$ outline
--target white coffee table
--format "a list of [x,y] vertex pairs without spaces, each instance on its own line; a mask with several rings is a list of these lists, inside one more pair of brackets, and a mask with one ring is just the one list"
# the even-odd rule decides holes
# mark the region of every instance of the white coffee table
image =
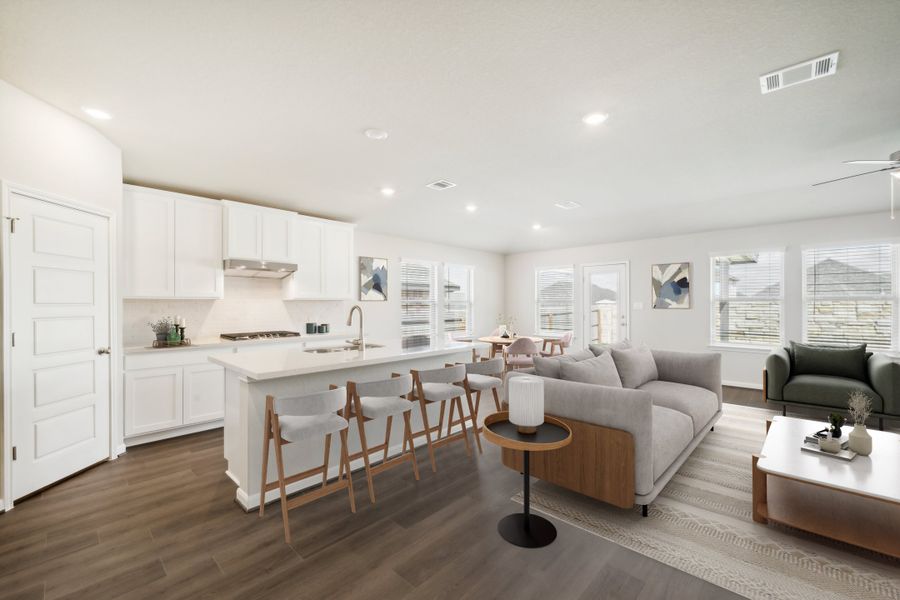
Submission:
[[805,436],[823,428],[823,422],[777,416],[767,424],[767,436],[760,454],[753,456],[753,519],[759,523],[776,522],[900,558],[900,435],[881,431],[868,431],[873,439],[873,451],[869,457],[858,456],[849,461],[802,451],[800,447]]

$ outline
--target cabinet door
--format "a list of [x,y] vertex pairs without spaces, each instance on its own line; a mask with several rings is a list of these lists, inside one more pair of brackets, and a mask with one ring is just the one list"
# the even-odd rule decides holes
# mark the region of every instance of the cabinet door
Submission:
[[183,422],[183,370],[181,367],[149,369],[125,372],[125,400],[124,405],[125,427],[125,435],[129,436],[154,432],[180,426]]
[[175,206],[176,229],[177,237],[175,241],[175,296],[181,298],[223,298],[224,276],[222,254],[222,207],[220,202],[196,200],[178,199]]
[[174,198],[163,193],[126,185],[123,197],[123,242],[125,259],[124,270],[124,298],[164,298],[173,297],[175,293],[174,257],[175,247],[175,223]]
[[352,299],[353,283],[353,228],[342,225],[326,225],[324,232],[324,259],[323,263],[324,297],[331,299]]
[[225,379],[224,368],[218,365],[209,364],[184,367],[184,424],[198,423],[224,418],[224,399],[225,395],[224,384]]
[[298,217],[294,224],[294,240],[295,256],[298,267],[298,271],[284,280],[285,299],[319,298],[323,297],[323,238],[324,224],[320,221]]
[[225,258],[251,260],[262,260],[262,210],[258,207],[228,201],[224,201],[224,207],[225,225],[224,229],[225,239]]
[[295,263],[293,248],[293,226],[295,214],[285,211],[265,210],[262,214],[262,260],[283,263]]

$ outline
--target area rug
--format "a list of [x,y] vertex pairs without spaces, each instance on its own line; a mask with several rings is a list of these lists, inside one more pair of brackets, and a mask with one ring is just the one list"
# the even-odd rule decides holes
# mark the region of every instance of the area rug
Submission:
[[[751,517],[751,454],[760,451],[765,435],[765,419],[774,412],[726,404],[723,416],[650,507],[648,518],[642,518],[639,510],[621,510],[538,480],[532,487],[531,508],[743,596],[754,599],[804,600],[859,599],[900,599],[900,561],[785,527],[755,524]],[[521,504],[521,492],[512,498]]]

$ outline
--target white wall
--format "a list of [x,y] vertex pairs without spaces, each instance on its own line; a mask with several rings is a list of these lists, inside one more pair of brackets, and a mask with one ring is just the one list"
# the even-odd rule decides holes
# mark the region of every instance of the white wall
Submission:
[[[24,186],[83,204],[99,207],[116,214],[120,212],[122,193],[122,161],[120,149],[89,125],[30,95],[0,79],[0,180]],[[114,407],[121,407],[119,375],[122,370],[114,367]],[[119,408],[114,422],[113,440],[121,440],[121,412]],[[112,342],[114,348],[121,347],[120,329],[114,323],[111,331],[115,336]],[[117,318],[118,306],[114,302],[113,318]]]
[[[885,211],[874,214],[786,223],[776,225],[734,229],[610,244],[602,244],[547,251],[514,254],[506,257],[506,286],[507,310],[516,320],[522,332],[535,329],[534,271],[537,267],[576,265],[576,332],[578,344],[583,344],[581,264],[630,261],[630,338],[655,348],[691,351],[709,351],[710,295],[709,256],[714,253],[728,253],[779,248],[785,250],[785,340],[800,340],[802,332],[801,250],[803,246],[872,240],[897,240],[900,236],[900,221],[890,221],[885,197]],[[692,264],[692,308],[685,310],[655,310],[650,308],[650,270],[652,264],[688,261]],[[733,384],[757,387],[761,386],[761,374],[768,351],[715,350],[723,354],[723,380]],[[643,303],[643,310],[634,310],[635,302]]]
[[[225,299],[212,301],[194,300],[126,300],[123,313],[124,340],[126,346],[147,345],[153,338],[146,321],[164,316],[178,314],[188,321],[188,335],[194,339],[217,338],[222,332],[288,329],[303,332],[307,321],[328,322],[333,332],[346,329],[346,319],[351,305],[358,303],[364,308],[367,336],[374,340],[399,338],[401,316],[399,266],[400,258],[432,260],[473,266],[475,274],[474,299],[475,332],[489,331],[504,306],[504,257],[500,254],[466,249],[358,231],[355,236],[355,256],[370,256],[388,259],[388,302],[281,300],[281,281],[225,277]],[[358,298],[358,276],[354,295]]]

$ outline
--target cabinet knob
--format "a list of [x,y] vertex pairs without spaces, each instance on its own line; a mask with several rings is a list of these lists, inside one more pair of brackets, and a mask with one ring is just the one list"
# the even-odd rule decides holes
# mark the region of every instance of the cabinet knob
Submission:
[[97,350],[98,355],[107,355],[111,353],[111,348],[109,347],[105,347],[107,348],[101,348]]

